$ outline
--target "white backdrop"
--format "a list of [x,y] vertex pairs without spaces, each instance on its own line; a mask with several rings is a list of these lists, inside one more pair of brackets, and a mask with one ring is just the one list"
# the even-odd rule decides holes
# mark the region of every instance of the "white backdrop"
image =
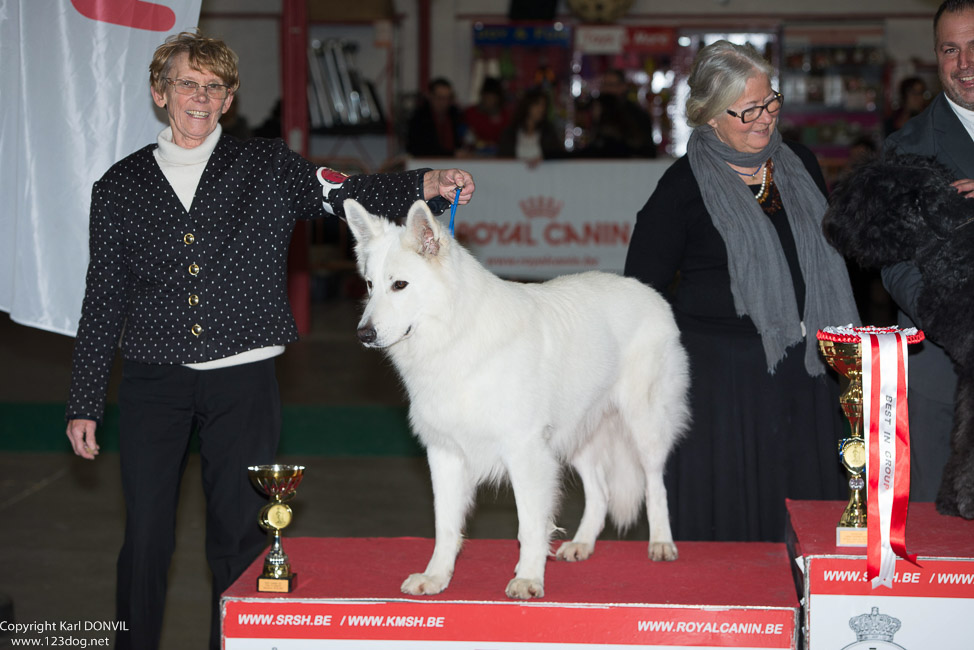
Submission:
[[0,309],[17,322],[68,335],[75,334],[83,296],[88,244],[88,212],[92,184],[116,161],[152,141],[165,125],[157,115],[148,89],[148,66],[155,48],[173,33],[197,26],[201,0],[115,0],[0,0]]

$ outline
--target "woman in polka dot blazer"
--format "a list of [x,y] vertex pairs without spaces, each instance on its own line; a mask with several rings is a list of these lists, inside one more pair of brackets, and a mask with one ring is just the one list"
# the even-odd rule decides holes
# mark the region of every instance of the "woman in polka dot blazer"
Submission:
[[281,139],[238,139],[222,134],[218,119],[229,107],[239,84],[235,54],[221,41],[185,31],[159,46],[150,65],[150,91],[156,104],[167,111],[170,126],[161,132],[157,141],[115,164],[93,187],[86,291],[73,358],[67,433],[76,454],[91,460],[98,454],[95,432],[103,413],[110,368],[120,339],[124,364],[119,396],[121,436],[120,454],[126,511],[125,539],[118,563],[117,616],[128,628],[119,632],[116,647],[146,649],[158,647],[169,564],[173,550],[176,501],[190,437],[198,431],[207,509],[206,555],[213,574],[213,613],[210,646],[219,648],[218,597],[260,553],[266,541],[255,516],[266,500],[250,486],[246,466],[274,462],[280,431],[280,405],[273,358],[298,336],[286,295],[286,260],[295,220],[341,215],[344,198],[355,198],[374,213],[397,218],[422,197],[439,214],[461,186],[460,204],[468,202],[475,186],[469,174],[459,170],[417,170],[398,174],[346,176],[314,165],[290,151]]

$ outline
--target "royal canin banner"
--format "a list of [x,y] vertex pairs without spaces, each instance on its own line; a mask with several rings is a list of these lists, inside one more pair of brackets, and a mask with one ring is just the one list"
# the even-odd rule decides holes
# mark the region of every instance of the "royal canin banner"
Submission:
[[196,27],[202,0],[8,0],[0,3],[0,195],[4,199],[0,208],[0,309],[17,322],[73,336],[80,314],[88,257],[88,213],[92,184],[115,162],[152,141],[167,124],[154,107],[148,87],[149,65],[154,51],[168,35]]
[[447,168],[459,166],[473,175],[477,187],[471,203],[458,207],[455,218],[455,237],[490,270],[503,277],[530,280],[542,280],[569,273],[596,270],[622,273],[636,214],[643,206],[670,162],[658,161],[545,161],[533,168],[520,161],[491,161],[444,159],[412,159],[409,168]]
[[[793,648],[796,640],[796,610],[787,608],[750,609],[643,606],[567,605],[528,603],[291,601],[287,600],[225,600],[222,607],[225,650],[246,650],[269,647],[269,639],[278,650],[316,646],[289,644],[288,640],[330,640],[329,647],[399,647],[484,648],[484,644],[503,644],[505,648],[545,648],[565,644],[584,644],[588,647],[620,648],[627,647],[652,648],[694,647],[699,650],[733,648],[750,649]],[[342,645],[339,641],[354,641],[359,643],[382,642],[375,645]]]

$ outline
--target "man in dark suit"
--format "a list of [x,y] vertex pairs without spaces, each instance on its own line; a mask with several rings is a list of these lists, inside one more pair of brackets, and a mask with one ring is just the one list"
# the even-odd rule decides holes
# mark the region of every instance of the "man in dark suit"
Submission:
[[[974,0],[948,0],[939,7],[934,19],[935,47],[942,91],[924,111],[886,139],[886,149],[934,157],[955,174],[954,188],[969,197],[974,196],[974,137]],[[952,364],[943,349],[928,338],[920,345],[911,347],[909,363],[909,401],[911,440],[911,499],[915,501],[933,501],[936,497],[942,471],[949,454],[956,376]],[[883,283],[900,308],[899,323],[902,327],[923,326],[916,313],[917,299],[923,284],[919,271],[913,263],[901,263],[882,269]]]

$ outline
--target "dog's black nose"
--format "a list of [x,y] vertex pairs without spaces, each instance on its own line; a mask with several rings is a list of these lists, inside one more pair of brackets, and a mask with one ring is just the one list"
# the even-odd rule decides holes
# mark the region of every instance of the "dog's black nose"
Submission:
[[366,344],[373,343],[376,339],[377,335],[373,326],[362,326],[357,331],[357,337],[361,342]]

